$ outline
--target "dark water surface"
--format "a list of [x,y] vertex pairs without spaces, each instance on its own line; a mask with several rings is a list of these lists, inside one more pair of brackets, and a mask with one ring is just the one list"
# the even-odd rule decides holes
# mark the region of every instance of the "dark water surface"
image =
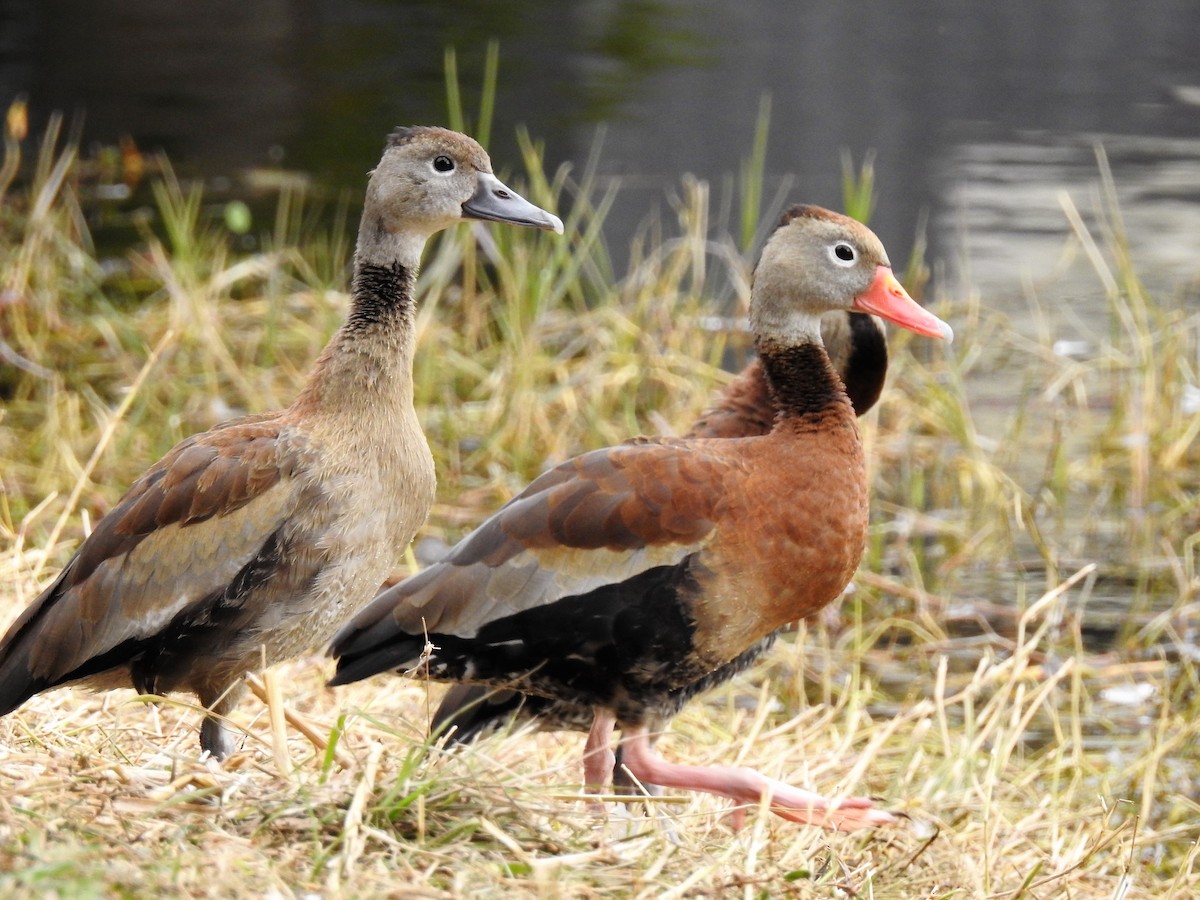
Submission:
[[546,144],[549,163],[583,163],[604,126],[602,172],[622,178],[625,188],[609,226],[615,249],[685,171],[722,184],[749,154],[757,108],[764,93],[772,98],[767,191],[792,184],[788,199],[841,206],[839,154],[875,152],[879,200],[873,222],[898,260],[907,256],[921,213],[928,213],[933,258],[968,262],[972,284],[999,296],[1017,296],[1022,278],[1040,279],[1054,270],[1066,231],[1058,194],[1065,187],[1085,202],[1097,175],[1092,145],[1101,140],[1109,152],[1137,252],[1155,278],[1169,285],[1196,275],[1200,211],[1200,5],[1187,0],[979,4],[955,0],[807,4],[786,0],[312,0],[162,2],[158,0],[0,0],[0,102],[28,95],[36,129],[52,109],[83,116],[85,137],[113,144],[122,133],[207,176],[230,176],[276,163],[310,173],[326,185],[360,189],[388,130],[397,123],[444,123],[443,51],[455,45],[470,110],[476,101],[487,40],[498,38],[501,49],[498,107],[490,148],[497,161],[515,160],[514,126],[523,123]]

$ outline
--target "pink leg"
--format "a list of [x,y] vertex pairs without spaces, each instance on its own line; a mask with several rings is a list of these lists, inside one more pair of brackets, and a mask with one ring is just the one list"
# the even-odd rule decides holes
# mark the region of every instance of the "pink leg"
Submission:
[[[766,795],[772,812],[792,821],[843,831],[886,824],[897,821],[893,814],[875,808],[870,798],[845,798],[834,800],[766,777],[751,769],[713,766],[705,767],[669,763],[656,753],[650,744],[645,726],[625,730],[622,745],[624,765],[643,783],[706,792],[729,798],[739,803],[758,805]],[[743,818],[735,813],[735,826]]]
[[584,758],[584,780],[587,791],[594,793],[603,792],[611,782],[615,761],[615,756],[610,746],[612,734],[615,726],[615,718],[612,713],[606,710],[598,710],[586,740]]

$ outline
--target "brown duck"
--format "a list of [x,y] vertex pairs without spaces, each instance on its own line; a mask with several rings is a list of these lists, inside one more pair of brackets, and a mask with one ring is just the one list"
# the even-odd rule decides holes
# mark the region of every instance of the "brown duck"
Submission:
[[515,194],[494,176],[487,153],[471,138],[437,127],[396,129],[369,180],[355,254],[351,306],[347,320],[325,347],[297,400],[288,409],[234,420],[183,441],[138,479],[95,529],[53,583],[18,617],[0,643],[0,715],[12,711],[37,692],[75,681],[100,689],[131,686],[143,694],[191,691],[207,711],[200,733],[202,749],[224,759],[234,746],[222,722],[243,694],[242,674],[324,645],[338,624],[368,601],[432,506],[435,483],[433,460],[413,408],[414,284],[423,248],[430,235],[465,219],[486,219],[562,232],[561,221]]
[[853,220],[812,206],[793,208],[765,244],[755,275],[749,319],[777,413],[770,433],[746,438],[641,440],[583,455],[545,473],[456,546],[443,561],[383,592],[334,638],[338,685],[387,670],[509,688],[593,710],[584,763],[585,781],[597,785],[609,782],[614,758],[607,748],[614,725],[620,725],[624,766],[643,784],[707,791],[750,805],[766,800],[773,811],[792,820],[843,829],[880,824],[893,819],[864,798],[829,799],[743,768],[687,766],[667,762],[652,748],[650,729],[678,709],[678,692],[729,665],[779,628],[819,610],[842,592],[863,555],[867,522],[866,470],[853,408],[820,340],[820,315],[836,309],[876,314],[919,333],[949,338],[949,327],[913,302],[895,279],[883,247],[873,233]]
[[[592,709],[562,701],[468,683],[451,685],[434,714],[430,728],[434,734],[445,734],[450,744],[469,741],[515,717],[523,721],[532,721],[542,730],[589,730],[593,720]],[[881,394],[888,367],[888,349],[883,331],[875,317],[858,312],[836,311],[821,317],[821,338],[833,366],[842,381],[856,416],[862,416],[874,407]],[[775,403],[761,360],[756,359],[747,364],[721,392],[716,402],[694,423],[685,436],[696,438],[736,438],[767,434],[774,425]],[[722,683],[747,668],[774,643],[776,635],[771,634],[741,656],[688,686],[673,691],[677,712],[691,698]],[[618,748],[618,763],[614,770],[614,781],[623,777]],[[656,722],[656,732],[665,727],[666,722]]]

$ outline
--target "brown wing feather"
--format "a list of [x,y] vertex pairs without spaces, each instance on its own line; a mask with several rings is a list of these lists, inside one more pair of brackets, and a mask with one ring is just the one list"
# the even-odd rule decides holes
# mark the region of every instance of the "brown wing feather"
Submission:
[[[350,652],[359,644],[374,645],[398,634],[422,634],[425,630],[468,635],[492,620],[627,579],[653,567],[674,564],[703,547],[713,536],[716,506],[725,490],[721,484],[739,466],[715,443],[707,453],[701,444],[665,440],[638,442],[592,452],[566,462],[541,476],[458,544],[444,560],[381,593],[334,640],[334,655]],[[696,485],[696,490],[679,490],[682,484]],[[675,483],[673,492],[663,485]]]
[[[720,479],[722,471],[731,465],[723,453],[706,453],[698,446],[679,441],[667,440],[624,445],[591,452],[570,460],[540,478],[481,526],[476,533],[497,530],[506,536],[507,558],[523,552],[549,549],[566,551],[604,549],[616,552],[670,544],[692,544],[702,540],[711,530],[713,492],[679,490],[679,484],[703,485]],[[473,535],[452,558],[457,562],[471,562]]]
[[0,707],[7,705],[3,699],[18,693],[16,682],[33,681],[44,687],[60,682],[95,658],[128,640],[153,635],[189,604],[222,588],[256,553],[287,515],[296,492],[290,478],[296,455],[285,451],[279,417],[257,416],[184,440],[133,484],[118,504],[99,523],[57,580],[27,608],[0,642],[0,683],[11,680],[15,684],[0,690]]

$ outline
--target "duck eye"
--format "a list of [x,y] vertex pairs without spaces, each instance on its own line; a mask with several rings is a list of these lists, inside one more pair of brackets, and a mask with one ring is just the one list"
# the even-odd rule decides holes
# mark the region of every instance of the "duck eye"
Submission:
[[831,251],[833,258],[838,264],[843,265],[853,263],[856,259],[857,255],[855,249],[849,244],[842,240],[834,245]]
[[432,165],[436,171],[444,173],[452,171],[455,166],[454,162],[450,157],[443,155],[438,155],[433,161]]

